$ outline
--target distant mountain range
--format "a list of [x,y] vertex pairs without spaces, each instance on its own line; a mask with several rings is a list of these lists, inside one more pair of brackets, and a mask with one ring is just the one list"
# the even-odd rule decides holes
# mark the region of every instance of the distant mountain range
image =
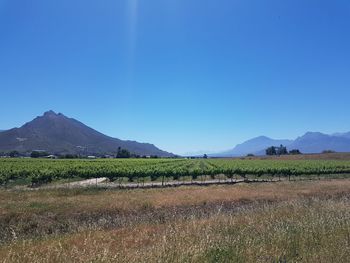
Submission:
[[210,154],[210,156],[216,156],[220,157],[220,156],[224,157],[229,156],[240,156],[250,154],[256,154],[261,151],[269,147],[274,145],[278,145],[278,146],[282,144],[285,145],[289,145],[293,142],[290,140],[276,140],[269,138],[265,136],[260,136],[247,141],[243,143],[238,145],[232,149],[221,153],[214,154]]
[[30,152],[34,150],[41,150],[56,154],[81,154],[85,155],[106,154],[113,154],[117,152],[118,147],[124,148],[135,154],[142,155],[155,155],[163,157],[173,156],[173,154],[159,149],[152,144],[146,143],[141,143],[134,141],[126,141],[107,136],[93,129],[74,119],[67,117],[60,113],[56,113],[51,110],[18,128],[14,128],[0,132],[0,152],[6,152],[15,150],[23,153]]
[[[73,154],[91,155],[116,154],[118,147],[127,149],[132,153],[140,155],[156,155],[162,157],[174,156],[173,154],[159,149],[152,144],[133,141],[128,141],[110,137],[99,132],[74,119],[69,118],[62,114],[49,111],[18,128],[14,128],[9,130],[0,130],[0,152],[7,152],[15,150],[24,153],[28,153],[34,150],[40,150],[55,154],[64,154],[68,153]],[[330,135],[317,132],[308,132],[294,140],[282,139],[284,140],[278,140],[263,136],[257,137],[240,144],[230,150],[224,152],[207,154],[208,156],[215,157],[231,157],[244,156],[248,154],[261,155],[265,155],[265,151],[267,147],[283,145],[287,146],[287,150],[298,149],[303,153],[320,153],[326,150],[330,150],[338,152],[350,152],[350,132],[344,133],[335,133]],[[198,151],[195,155],[199,156],[204,155]]]
[[336,137],[346,138],[350,139],[350,132],[346,132],[348,133],[336,133],[332,135]]
[[282,145],[287,146],[287,150],[298,149],[303,153],[320,153],[326,150],[330,150],[338,152],[350,152],[350,132],[346,133],[337,133],[330,135],[325,134],[318,132],[308,132],[300,137],[294,140],[277,140],[269,138],[265,136],[261,136],[247,141],[243,143],[238,145],[232,149],[224,152],[208,155],[214,157],[231,157],[244,156],[248,154],[261,155],[265,155],[265,151],[267,147],[274,146],[278,146]]

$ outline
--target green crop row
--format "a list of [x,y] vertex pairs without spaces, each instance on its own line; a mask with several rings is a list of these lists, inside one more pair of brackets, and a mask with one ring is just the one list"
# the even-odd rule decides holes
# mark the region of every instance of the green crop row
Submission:
[[250,160],[228,159],[126,159],[70,160],[28,159],[24,158],[20,159],[0,159],[0,185],[7,184],[10,180],[24,179],[28,179],[34,184],[40,184],[62,179],[75,178],[83,178],[87,179],[99,177],[106,177],[113,181],[119,178],[127,178],[131,181],[137,178],[142,178],[149,177],[153,180],[163,177],[172,178],[178,181],[181,177],[190,176],[195,179],[199,176],[206,175],[213,176],[221,174],[231,178],[235,175],[243,177],[268,175],[271,176],[314,176],[325,175],[350,174],[350,161],[298,160],[283,161],[281,160]]

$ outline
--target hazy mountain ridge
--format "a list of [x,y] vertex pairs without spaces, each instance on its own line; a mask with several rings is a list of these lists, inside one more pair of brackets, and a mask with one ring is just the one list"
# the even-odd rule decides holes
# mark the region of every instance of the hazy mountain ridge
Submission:
[[303,153],[320,153],[326,150],[330,150],[338,152],[350,152],[350,132],[346,133],[336,133],[331,135],[325,134],[318,132],[308,132],[294,140],[277,140],[264,136],[257,137],[237,145],[237,146],[232,149],[231,150],[215,154],[211,154],[210,156],[221,157],[227,157],[244,156],[248,154],[265,155],[265,151],[267,147],[273,146],[277,146],[281,145],[287,146],[287,150],[298,149]]
[[346,138],[350,139],[350,132],[346,132],[348,133],[336,133],[332,135],[338,137]]
[[319,153],[325,150],[330,150],[338,152],[350,152],[350,136],[349,138],[346,132],[342,135],[330,135],[317,132],[309,132],[304,135],[296,139],[289,147],[297,149],[304,153]]
[[124,148],[135,154],[144,155],[173,156],[173,154],[160,150],[152,144],[146,143],[141,143],[134,141],[126,141],[107,136],[97,131],[74,119],[66,117],[62,113],[57,114],[53,111],[49,111],[18,128],[7,130],[0,133],[0,151],[9,151],[16,150],[20,152],[29,152],[33,150],[44,150],[53,153],[110,154],[115,153],[119,147]]
[[254,138],[237,145],[237,146],[230,150],[220,153],[216,154],[212,154],[209,156],[224,156],[222,157],[231,156],[240,156],[250,154],[256,154],[260,151],[263,150],[272,145],[288,145],[292,143],[294,141],[284,139],[280,140],[271,139],[271,138],[264,136],[261,136]]

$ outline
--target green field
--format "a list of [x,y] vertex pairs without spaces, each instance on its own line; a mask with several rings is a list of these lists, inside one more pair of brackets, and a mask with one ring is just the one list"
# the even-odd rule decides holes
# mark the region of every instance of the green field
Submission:
[[350,172],[350,161],[340,160],[251,160],[229,159],[126,159],[68,160],[30,159],[0,159],[0,185],[10,185],[14,182],[23,182],[34,185],[37,185],[56,181],[80,179],[87,179],[101,177],[106,177],[111,181],[119,180],[123,179],[130,182],[148,179],[152,181],[163,180],[183,180],[187,178],[202,180],[209,178],[213,179],[217,176],[228,178],[264,178],[268,177],[273,178],[311,178],[326,177],[333,178],[346,177]]

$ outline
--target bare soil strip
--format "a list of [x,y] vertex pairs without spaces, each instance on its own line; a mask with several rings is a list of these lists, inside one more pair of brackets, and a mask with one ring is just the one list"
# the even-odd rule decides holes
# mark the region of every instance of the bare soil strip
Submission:
[[[164,188],[170,188],[184,186],[200,186],[223,185],[230,185],[244,183],[268,183],[286,181],[294,181],[296,180],[288,180],[288,178],[282,177],[284,178],[266,179],[221,179],[205,180],[181,181],[159,182],[148,182],[130,183],[126,183],[108,182],[108,178],[95,178],[81,181],[62,184],[40,186],[35,188],[27,188],[30,189],[67,189],[95,187],[99,188],[118,189],[141,189]],[[320,180],[316,178],[312,178],[304,179],[306,178],[301,178],[296,181],[305,181]]]

